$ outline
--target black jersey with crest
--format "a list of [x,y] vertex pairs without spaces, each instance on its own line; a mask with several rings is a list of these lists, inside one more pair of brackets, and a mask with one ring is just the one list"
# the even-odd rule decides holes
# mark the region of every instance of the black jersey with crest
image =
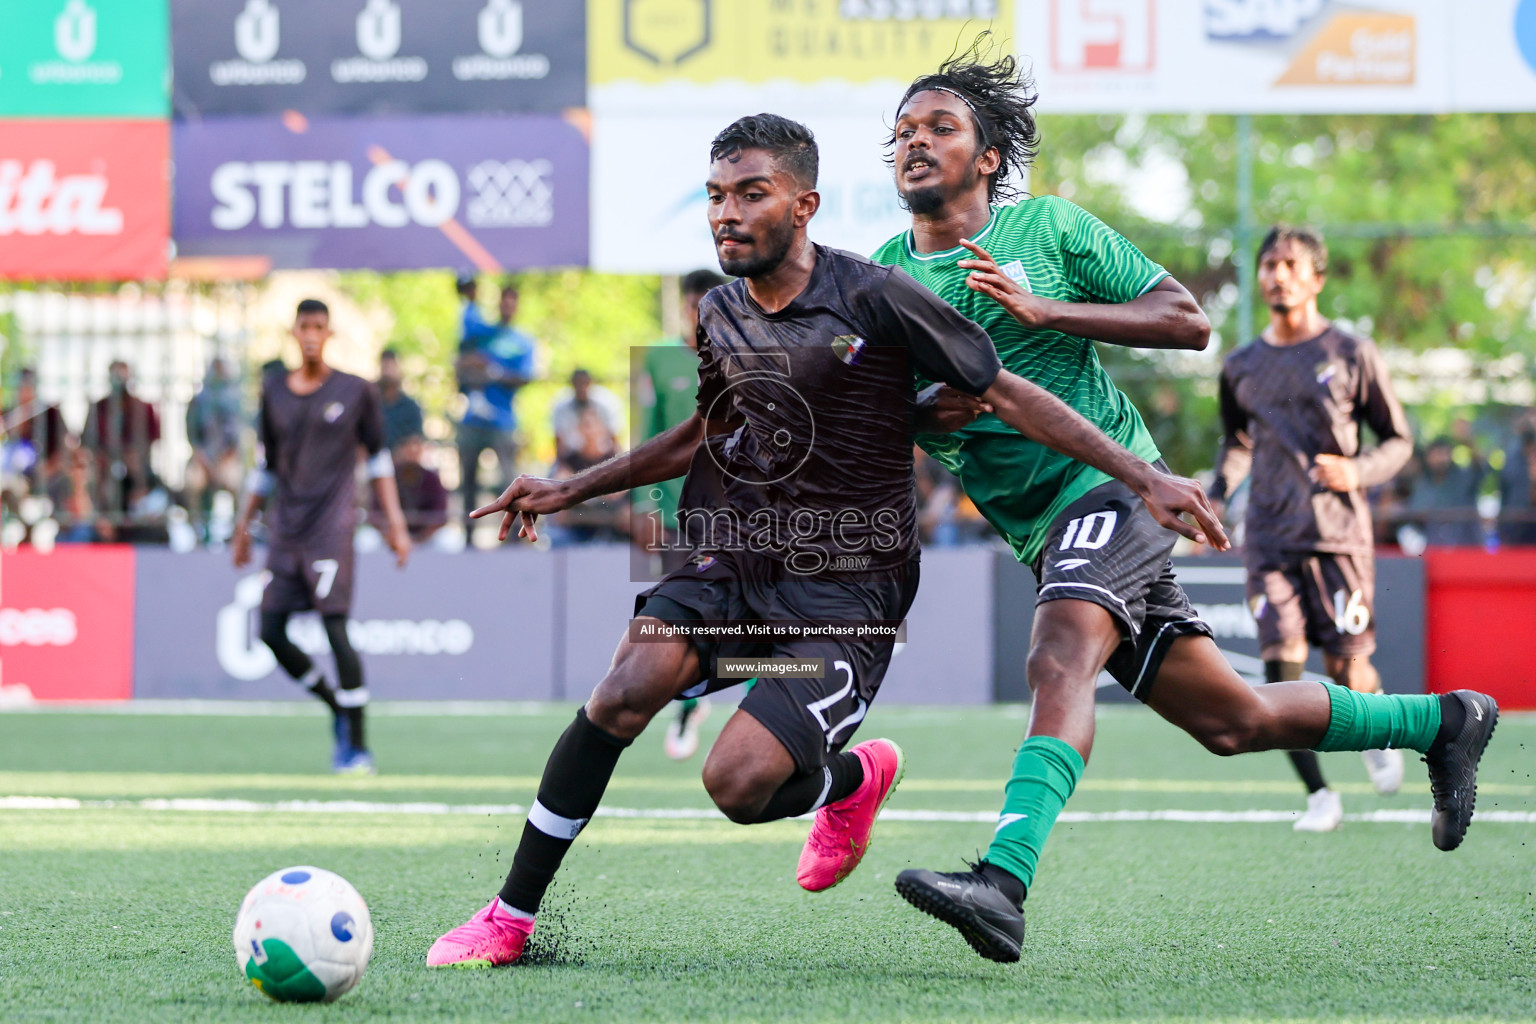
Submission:
[[274,481],[267,517],[274,542],[307,540],[338,535],[350,536],[357,523],[356,472],[360,447],[372,457],[382,450],[384,434],[381,407],[375,385],[359,377],[334,369],[315,392],[299,396],[289,388],[286,374],[273,374],[264,381],[261,399],[259,429],[266,469]]
[[770,555],[796,575],[899,569],[918,552],[912,445],[913,373],[978,396],[990,387],[1001,367],[988,334],[898,268],[882,266],[847,252],[816,245],[816,262],[806,288],[782,310],[767,313],[750,297],[745,279],[711,290],[699,305],[699,412],[706,420],[732,424],[735,429],[709,436],[696,455],[680,502],[684,533],[701,549],[746,550]]

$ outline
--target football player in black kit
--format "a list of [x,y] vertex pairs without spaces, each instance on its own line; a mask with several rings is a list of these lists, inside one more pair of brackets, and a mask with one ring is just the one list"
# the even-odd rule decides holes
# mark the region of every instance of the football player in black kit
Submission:
[[[260,634],[286,673],[331,708],[336,742],[331,766],[337,773],[372,774],[376,768],[365,741],[364,708],[368,700],[361,663],[346,634],[354,577],[353,534],[359,519],[354,477],[360,448],[367,453],[367,476],[388,523],[386,539],[403,568],[412,546],[398,498],[390,452],[385,448],[382,412],[376,386],[362,378],[333,369],[323,361],[324,347],[331,335],[328,307],[317,299],[300,301],[292,332],[301,349],[302,365],[292,372],[269,374],[263,381],[258,429],[263,453],[252,473],[234,537],[234,564],[239,569],[251,561],[251,522],[271,497],[265,517],[269,537],[268,579],[260,609]],[[287,636],[287,623],[292,612],[318,611],[334,656],[338,687],[332,688],[317,665]]]
[[705,789],[730,820],[747,825],[818,812],[798,867],[801,887],[818,892],[845,879],[863,856],[876,815],[903,772],[901,751],[890,740],[876,739],[842,750],[874,699],[892,652],[894,636],[794,638],[761,645],[687,638],[645,642],[644,633],[691,623],[887,623],[904,619],[919,583],[912,450],[914,370],[974,397],[1018,431],[1127,482],[1162,524],[1222,545],[1225,538],[1198,484],[1155,472],[1051,394],[1002,369],[988,334],[899,270],[810,242],[806,229],[818,206],[816,145],[807,128],[772,114],[738,120],[714,139],[707,186],[710,224],[722,270],[741,279],[710,291],[700,303],[698,403],[692,418],[625,454],[564,481],[520,477],[476,517],[503,512],[502,537],[520,516],[522,533],[533,534],[536,519],[597,495],[687,475],[680,506],[697,547],[693,560],[638,598],[636,615],[605,676],[552,751],[504,888],[483,910],[436,941],[426,957],[430,966],[489,966],[517,961],[534,927],[534,914],[568,847],[595,812],[621,753],[669,701],[717,686],[717,657],[820,659],[825,672],[764,673],[722,731],[702,767]]

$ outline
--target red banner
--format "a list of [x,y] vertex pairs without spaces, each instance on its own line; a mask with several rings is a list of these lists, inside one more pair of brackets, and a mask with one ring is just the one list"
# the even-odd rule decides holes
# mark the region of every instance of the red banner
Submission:
[[24,687],[38,700],[127,700],[132,694],[135,552],[128,546],[70,546],[41,555],[27,548],[0,556],[0,688]]
[[169,125],[163,121],[101,120],[0,120],[0,278],[81,280],[157,278],[165,276],[170,224],[169,181]]
[[1490,694],[1506,709],[1536,709],[1536,647],[1530,640],[1536,625],[1536,550],[1507,548],[1493,555],[1476,549],[1430,549],[1426,552],[1427,584],[1427,674],[1430,690],[1438,693],[1466,687]]

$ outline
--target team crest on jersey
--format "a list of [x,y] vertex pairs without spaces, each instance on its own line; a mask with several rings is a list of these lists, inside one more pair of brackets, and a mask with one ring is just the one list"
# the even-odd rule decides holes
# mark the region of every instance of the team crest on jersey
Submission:
[[1004,265],[999,268],[1009,279],[1017,283],[1027,291],[1032,291],[1025,269],[1021,261],[1015,260]]
[[1338,373],[1338,366],[1330,362],[1325,362],[1320,364],[1315,368],[1316,372],[1316,381],[1321,385],[1326,385]]
[[337,422],[344,412],[344,405],[339,402],[333,402],[324,410],[323,415],[326,422],[331,423]]
[[866,348],[866,343],[863,338],[855,335],[843,335],[834,337],[831,344],[833,351],[841,361],[851,366],[858,364]]
[[713,555],[700,555],[694,557],[692,561],[696,568],[696,572],[702,573],[715,564],[717,560]]

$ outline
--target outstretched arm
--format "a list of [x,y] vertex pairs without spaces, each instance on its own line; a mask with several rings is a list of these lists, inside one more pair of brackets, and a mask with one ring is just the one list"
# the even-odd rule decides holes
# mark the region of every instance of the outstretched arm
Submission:
[[[1203,489],[1194,481],[1164,474],[1102,433],[1099,429],[1051,393],[1004,369],[981,398],[993,407],[999,418],[1028,438],[1104,472],[1128,485],[1143,501],[1159,524],[1199,543],[1223,550],[1231,545]],[[1181,519],[1181,514],[1192,515],[1195,526]]]
[[518,532],[530,540],[537,540],[535,524],[538,515],[558,512],[598,496],[661,482],[685,475],[695,452],[705,433],[721,426],[704,420],[696,411],[688,420],[630,450],[569,478],[555,480],[524,475],[515,479],[497,500],[470,513],[475,518],[504,513],[499,535],[503,541],[509,536],[514,519],[521,514],[523,522]]
[[1001,271],[991,254],[968,240],[960,242],[973,253],[975,258],[957,261],[957,267],[971,271],[966,281],[969,288],[997,300],[1018,322],[1031,329],[1051,330],[1107,343],[1138,348],[1203,350],[1209,341],[1210,323],[1193,296],[1170,275],[1135,299],[1119,303],[1082,303],[1053,300],[1034,295]]

